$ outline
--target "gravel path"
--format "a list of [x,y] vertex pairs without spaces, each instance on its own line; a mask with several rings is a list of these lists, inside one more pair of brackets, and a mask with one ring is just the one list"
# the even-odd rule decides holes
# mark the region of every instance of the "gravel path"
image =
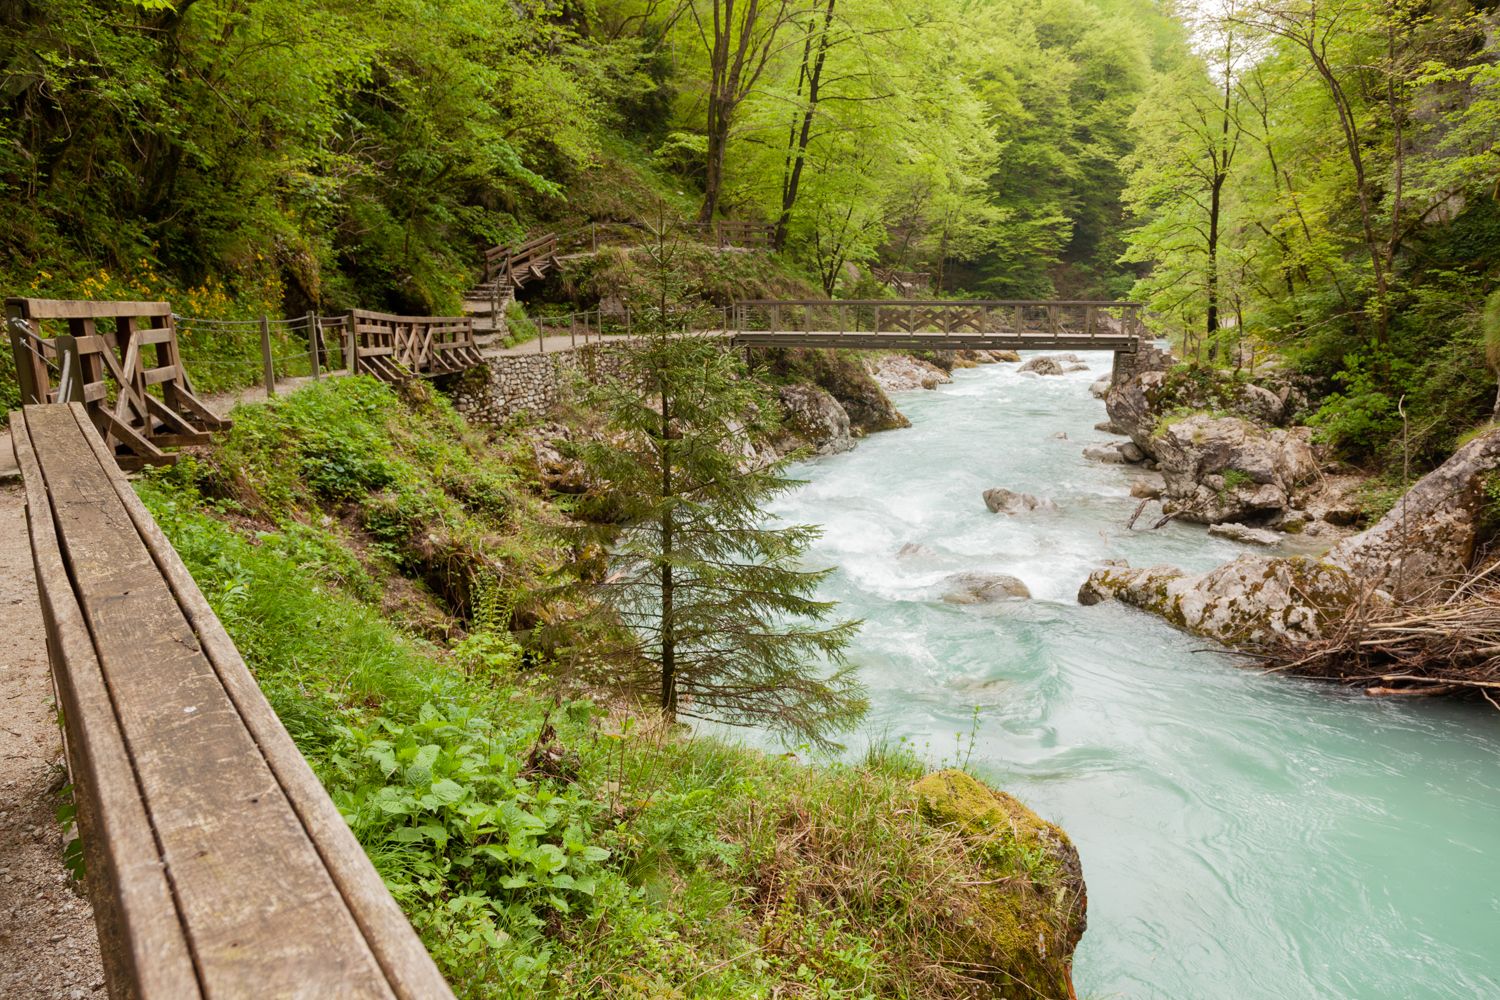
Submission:
[[[15,483],[0,479],[0,642],[0,996],[8,1000],[76,1000],[105,996],[96,932],[91,907],[82,890],[71,885],[61,861],[61,833],[54,815],[63,778],[61,747],[27,535],[22,493]],[[4,439],[5,459],[10,459],[9,441]]]

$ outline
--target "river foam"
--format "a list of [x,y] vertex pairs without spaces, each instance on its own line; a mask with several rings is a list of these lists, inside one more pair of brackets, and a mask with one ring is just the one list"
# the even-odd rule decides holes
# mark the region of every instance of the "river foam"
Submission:
[[[935,759],[971,755],[974,768],[1067,829],[1080,847],[1090,894],[1090,927],[1076,959],[1078,989],[1085,998],[1500,998],[1500,715],[1472,705],[1384,703],[1245,669],[1149,616],[1112,604],[1082,609],[1074,598],[1089,570],[1108,557],[1205,569],[1244,550],[1188,524],[1127,533],[1132,470],[1085,461],[1081,448],[1106,437],[1092,429],[1105,413],[1086,387],[1109,367],[1109,354],[1085,355],[1092,370],[1054,378],[1019,374],[1011,364],[958,371],[952,385],[896,398],[914,426],[870,437],[853,452],[804,464],[794,471],[808,484],[777,502],[775,516],[826,527],[808,561],[837,567],[823,591],[866,624],[852,652],[873,699],[867,733],[913,741]],[[943,580],[974,569],[1014,574],[1027,584],[1034,598],[980,608],[942,603]],[[1060,510],[1009,517],[988,512],[980,494],[995,485],[1054,499]]]

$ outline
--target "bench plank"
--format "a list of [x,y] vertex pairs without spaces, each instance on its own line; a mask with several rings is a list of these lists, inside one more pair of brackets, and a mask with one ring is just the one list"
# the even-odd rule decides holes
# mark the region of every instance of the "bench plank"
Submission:
[[[115,471],[109,476],[118,496],[199,639],[223,685],[310,836],[397,995],[404,1000],[452,1000],[452,992],[329,796],[262,694],[247,665],[174,548],[124,477]],[[111,469],[101,440],[90,434],[89,441],[104,468]]]
[[171,889],[120,733],[103,674],[68,578],[54,524],[53,514],[30,435],[30,418],[12,419],[13,444],[22,477],[33,562],[46,629],[49,660],[63,718],[66,748],[106,978],[112,996],[197,998],[201,996],[189,946],[177,915]]
[[296,815],[245,726],[139,535],[72,408],[29,409],[27,423],[61,536],[62,547],[114,706],[123,739],[146,803],[206,996],[387,997],[394,996]]

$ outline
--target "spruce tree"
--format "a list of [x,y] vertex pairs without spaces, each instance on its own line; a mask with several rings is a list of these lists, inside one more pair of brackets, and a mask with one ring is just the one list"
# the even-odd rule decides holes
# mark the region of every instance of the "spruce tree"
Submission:
[[836,605],[814,597],[818,584],[831,570],[803,569],[799,562],[818,528],[767,524],[766,502],[798,484],[785,476],[785,461],[762,462],[751,456],[747,436],[774,419],[775,403],[748,371],[744,362],[720,337],[670,331],[664,315],[656,330],[617,353],[613,372],[579,388],[580,403],[607,424],[607,431],[575,450],[597,487],[578,512],[596,524],[603,522],[610,570],[596,591],[617,618],[622,638],[611,656],[616,680],[656,702],[667,719],[686,717],[773,728],[788,736],[821,744],[862,716],[866,703],[842,652],[860,623],[832,619]]

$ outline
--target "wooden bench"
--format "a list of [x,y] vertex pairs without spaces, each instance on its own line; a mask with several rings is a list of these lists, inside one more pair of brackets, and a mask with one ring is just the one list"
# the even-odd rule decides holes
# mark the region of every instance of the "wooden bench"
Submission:
[[25,489],[29,534],[96,919],[110,995],[155,1000],[194,998],[451,998],[450,990],[339,813],[268,704],[243,660],[178,556],[121,473],[81,403],[29,405],[12,417],[14,445]]

